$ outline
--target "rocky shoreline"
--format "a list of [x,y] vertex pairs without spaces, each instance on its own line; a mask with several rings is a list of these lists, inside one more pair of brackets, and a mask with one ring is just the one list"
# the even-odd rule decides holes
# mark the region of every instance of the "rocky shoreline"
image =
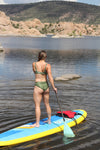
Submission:
[[90,25],[81,23],[79,24],[71,22],[67,22],[49,23],[43,23],[38,19],[37,18],[33,20],[25,21],[19,21],[19,22],[11,20],[10,19],[9,17],[5,15],[5,13],[0,11],[0,36],[23,36],[40,37],[45,37],[49,34],[53,36],[50,37],[55,38],[84,38],[84,36],[100,36],[100,25]]
[[[48,37],[48,33],[47,35],[42,34],[44,35],[26,35],[12,34],[0,34],[0,37],[31,37],[35,38]],[[92,35],[88,36],[90,35],[78,36],[70,36],[66,35],[68,36],[64,35],[51,35],[51,38],[69,38],[67,39],[72,38],[79,38],[92,37],[100,37],[100,35]]]

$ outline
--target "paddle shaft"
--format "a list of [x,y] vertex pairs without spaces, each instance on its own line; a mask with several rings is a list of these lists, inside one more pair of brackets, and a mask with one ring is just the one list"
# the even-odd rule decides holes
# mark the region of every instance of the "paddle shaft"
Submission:
[[65,121],[65,120],[62,110],[60,102],[58,99],[58,97],[57,93],[55,93],[56,95],[57,101],[59,105],[60,110],[64,121]]

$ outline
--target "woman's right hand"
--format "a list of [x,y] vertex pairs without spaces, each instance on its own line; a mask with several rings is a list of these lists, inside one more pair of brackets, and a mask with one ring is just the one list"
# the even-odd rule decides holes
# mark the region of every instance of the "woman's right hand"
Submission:
[[55,93],[57,94],[57,88],[54,88]]

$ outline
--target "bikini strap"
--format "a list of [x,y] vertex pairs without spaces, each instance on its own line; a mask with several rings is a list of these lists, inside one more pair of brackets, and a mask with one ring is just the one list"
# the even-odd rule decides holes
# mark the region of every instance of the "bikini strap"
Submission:
[[47,64],[46,62],[44,73],[46,70]]
[[35,71],[37,71],[36,65],[36,61],[35,64]]

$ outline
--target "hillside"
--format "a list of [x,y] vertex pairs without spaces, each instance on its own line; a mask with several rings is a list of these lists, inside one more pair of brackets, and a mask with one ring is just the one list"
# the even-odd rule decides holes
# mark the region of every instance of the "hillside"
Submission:
[[46,1],[48,2],[43,2],[28,4],[24,4],[6,5],[0,5],[0,11],[6,12],[4,13],[11,18],[11,20],[17,21],[21,21],[32,20],[36,18],[40,20],[44,23],[45,22],[53,23],[62,22],[72,22],[77,23],[94,24],[100,24],[100,6],[91,5],[80,3],[73,2],[61,1]]
[[71,22],[66,22],[48,23],[43,23],[38,19],[36,18],[32,20],[22,21],[14,21],[10,19],[10,17],[5,15],[5,13],[0,11],[0,35],[10,35],[19,36],[17,35],[26,36],[45,36],[47,34],[52,34],[56,36],[57,37],[66,37],[73,36],[73,37],[85,35],[89,35],[96,36],[100,35],[100,25],[89,25],[81,23],[80,24]]

